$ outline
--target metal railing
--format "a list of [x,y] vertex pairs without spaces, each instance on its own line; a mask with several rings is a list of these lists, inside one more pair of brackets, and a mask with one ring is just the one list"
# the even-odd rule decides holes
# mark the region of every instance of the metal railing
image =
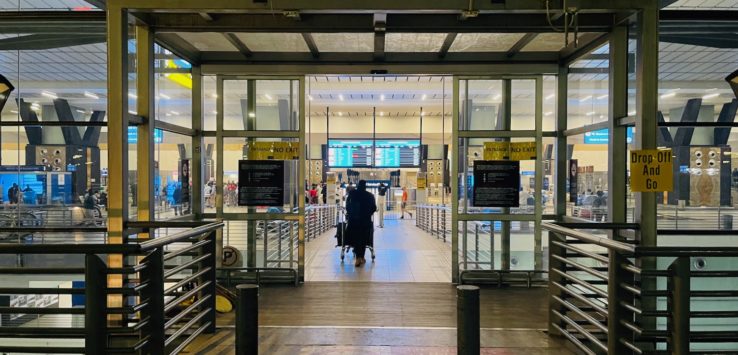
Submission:
[[[216,256],[216,231],[223,227],[222,223],[175,222],[149,223],[132,223],[127,242],[123,244],[90,243],[86,244],[0,244],[0,255],[3,259],[0,275],[11,287],[0,287],[0,294],[7,295],[10,300],[8,306],[0,306],[0,314],[3,320],[0,329],[0,352],[73,353],[97,354],[110,353],[159,354],[177,354],[200,334],[215,332]],[[172,228],[192,228],[183,232],[152,239],[137,239],[132,234],[165,226]],[[68,233],[87,232],[86,228],[67,228]],[[32,256],[35,263],[21,263],[22,256]],[[123,267],[110,267],[110,263],[122,263]],[[27,232],[25,228],[18,228],[18,233]],[[15,264],[7,261],[16,258]]]
[[306,242],[314,239],[336,226],[336,205],[310,205],[306,207],[306,236]]
[[416,211],[417,215],[416,220],[416,226],[427,233],[445,242],[451,238],[451,211],[449,206],[443,205],[416,205]]
[[[738,247],[665,247],[641,247],[630,237],[638,226],[631,224],[563,224],[543,223],[543,228],[549,231],[549,253],[550,333],[564,336],[583,352],[589,354],[650,354],[654,353],[675,354],[734,351],[738,341],[738,324],[725,319],[738,319],[738,270],[727,263],[718,263],[717,270],[698,270],[705,259],[722,259],[738,257]],[[706,279],[726,280],[721,285],[704,288]]]

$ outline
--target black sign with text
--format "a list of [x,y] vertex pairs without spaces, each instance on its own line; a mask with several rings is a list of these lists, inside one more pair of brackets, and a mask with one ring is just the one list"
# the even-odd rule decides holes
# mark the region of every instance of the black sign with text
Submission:
[[578,193],[578,159],[571,159],[569,162],[568,176],[569,186],[569,202],[577,203]]
[[239,160],[238,202],[238,206],[284,206],[284,172],[285,168],[284,161],[274,160]]
[[478,207],[519,207],[520,178],[520,166],[519,161],[511,161],[495,160],[485,161],[479,160],[474,162],[474,175],[473,206]]

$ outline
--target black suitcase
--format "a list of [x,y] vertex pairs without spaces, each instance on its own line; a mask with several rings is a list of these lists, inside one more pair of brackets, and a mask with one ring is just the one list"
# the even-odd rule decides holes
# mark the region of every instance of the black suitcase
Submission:
[[336,246],[343,246],[345,243],[345,238],[347,223],[345,222],[339,222],[336,226],[336,236],[335,234],[336,242]]

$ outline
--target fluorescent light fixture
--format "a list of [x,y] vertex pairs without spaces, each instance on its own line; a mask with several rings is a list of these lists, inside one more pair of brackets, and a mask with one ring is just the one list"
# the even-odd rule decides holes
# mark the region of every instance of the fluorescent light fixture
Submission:
[[718,89],[716,88],[711,88],[706,90],[708,92],[716,91]]
[[11,110],[10,112],[16,114],[20,113],[19,112],[15,110]]
[[589,100],[593,98],[592,97],[590,94],[589,96],[587,96],[579,100],[579,102],[584,102]]
[[596,114],[596,112],[594,111],[590,111],[592,112],[589,112],[585,115],[589,116],[592,116]]
[[340,101],[344,101],[344,96],[341,94],[339,94],[339,99]]
[[85,111],[77,109],[76,108],[76,112],[80,113],[85,114]]
[[133,99],[137,99],[137,95],[136,95],[132,93],[128,93],[128,97]]
[[99,99],[99,96],[93,93],[85,91],[84,93],[84,97],[85,96],[92,99]]
[[211,112],[214,114],[216,115],[219,113],[215,110]]
[[41,95],[47,97],[54,99],[57,99],[58,97],[55,93],[47,91],[43,91],[42,90]]
[[342,112],[338,112],[338,115],[341,116],[344,114]]
[[216,98],[217,100],[218,96],[218,95],[214,93],[212,94],[211,95],[212,98]]
[[160,97],[166,99],[171,99],[171,97],[165,94],[159,94]]
[[173,116],[169,113],[166,113],[165,116],[168,117]]
[[129,114],[135,115],[138,113],[131,110],[128,111]]
[[478,112],[479,110],[479,108],[475,108],[475,112]]
[[600,100],[607,98],[609,96],[606,94],[604,95],[598,96],[597,99]]
[[501,99],[501,94],[498,94],[492,99],[497,100]]
[[312,101],[313,101],[313,97],[310,95],[308,95],[309,100]]
[[273,99],[271,95],[267,94],[264,94],[264,97],[269,100],[272,100]]
[[384,112],[380,112],[380,116],[384,116]]
[[179,112],[175,111],[170,111],[171,114],[175,115],[179,115]]
[[715,98],[719,96],[721,94],[719,93],[712,93],[714,94],[709,94],[702,97],[703,100],[706,100]]
[[554,115],[553,114],[553,112],[549,111],[550,112],[547,112],[543,115],[548,116]]
[[426,100],[427,96],[426,94],[423,94],[421,98],[422,100]]
[[253,118],[257,117],[256,116],[254,112],[249,112],[248,115],[248,117]]
[[635,111],[631,111],[627,113],[629,114],[627,115],[631,116],[635,116],[637,112]]
[[380,95],[380,100],[383,101],[385,100],[385,95],[383,94]]
[[662,97],[662,99],[674,97],[676,94],[676,92],[674,91],[667,93],[660,96],[661,99]]
[[552,94],[548,95],[545,99],[545,100],[549,100],[554,98],[555,96],[555,94]]

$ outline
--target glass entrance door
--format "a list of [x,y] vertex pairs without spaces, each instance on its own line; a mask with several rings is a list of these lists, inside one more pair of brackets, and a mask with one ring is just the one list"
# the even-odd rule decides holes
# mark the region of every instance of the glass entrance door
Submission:
[[[226,223],[223,236],[224,256],[223,267],[294,269],[301,281],[304,274],[304,250],[305,196],[303,184],[305,180],[304,123],[304,77],[247,77],[217,76],[217,122],[212,163],[216,169],[207,169],[203,197],[206,212],[212,212]],[[244,175],[245,171],[250,173],[248,183]],[[213,176],[207,176],[207,171],[215,170]],[[264,179],[266,173],[273,178]]]
[[454,82],[454,104],[451,177],[452,193],[453,281],[458,282],[468,276],[497,278],[513,270],[527,275],[544,268],[542,240],[540,225],[546,204],[550,202],[545,176],[542,137],[542,76],[526,77],[455,77]]

